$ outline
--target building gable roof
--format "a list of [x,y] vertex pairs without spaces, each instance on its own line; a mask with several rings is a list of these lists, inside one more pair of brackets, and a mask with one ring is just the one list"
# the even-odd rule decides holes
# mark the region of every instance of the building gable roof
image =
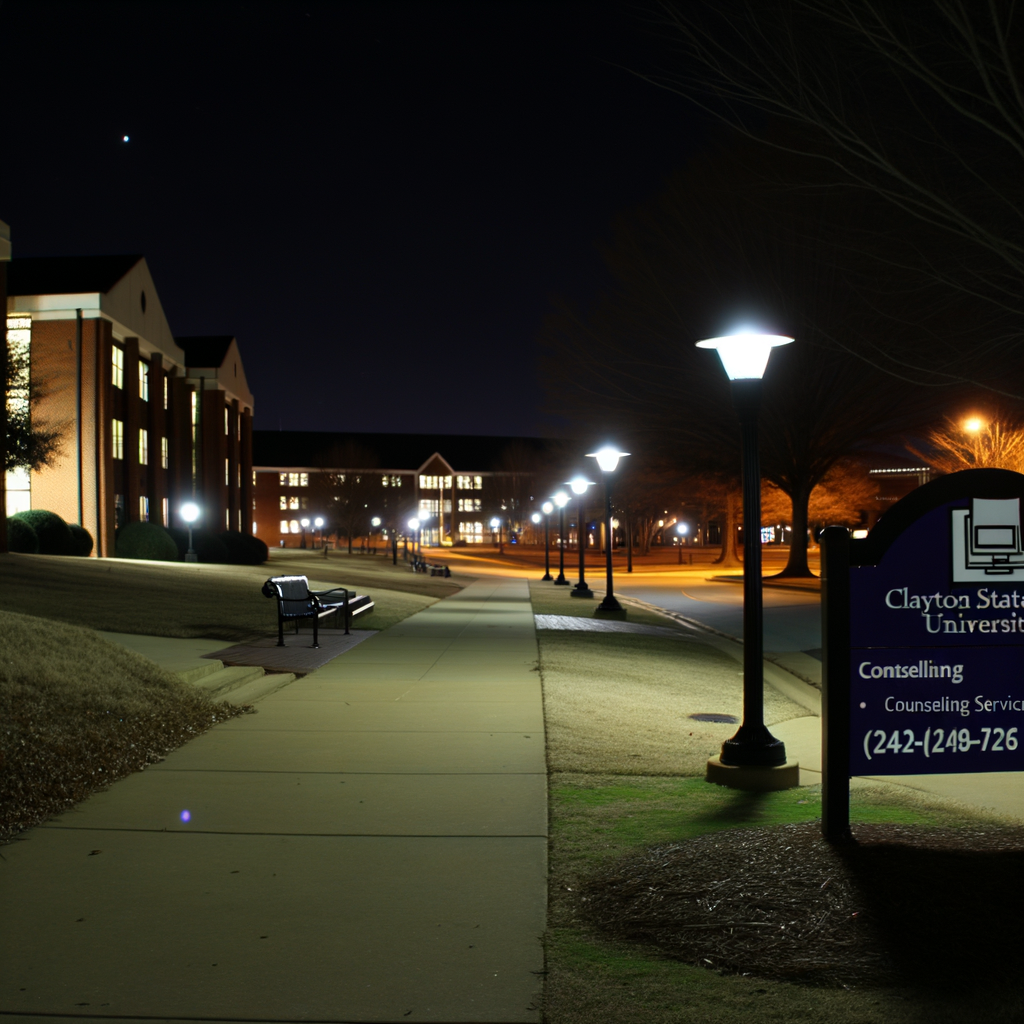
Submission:
[[233,340],[233,336],[191,336],[187,337],[176,337],[175,342],[184,351],[187,367],[204,368],[217,368],[221,367]]
[[132,269],[143,258],[141,254],[123,255],[43,257],[18,258],[10,261],[8,268],[8,295],[44,295],[59,294],[106,293]]

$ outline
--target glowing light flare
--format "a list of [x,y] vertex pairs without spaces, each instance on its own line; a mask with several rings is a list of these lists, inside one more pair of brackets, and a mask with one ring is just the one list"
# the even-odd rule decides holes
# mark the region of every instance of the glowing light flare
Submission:
[[191,817],[190,810],[185,809],[180,812],[180,818],[183,823],[186,823],[190,821]]
[[495,517],[490,520],[490,525],[493,529],[497,529],[501,524],[501,519]]
[[542,517],[540,513],[533,513],[531,516],[531,520],[534,524],[538,524],[542,521]]
[[324,521],[322,517],[317,517],[314,521],[314,525],[319,529],[324,525]]
[[759,379],[763,377],[772,348],[792,343],[794,339],[789,337],[748,332],[741,332],[733,335],[704,340],[695,344],[700,348],[717,350],[729,380],[748,379]]
[[567,483],[575,495],[583,495],[593,483],[582,476],[578,476]]
[[988,425],[979,417],[975,416],[971,416],[964,421],[962,425],[964,430],[969,433],[978,433],[984,429]]
[[414,517],[409,520],[408,523],[409,528],[413,531],[417,531],[420,527],[420,520]]
[[130,141],[130,137],[127,134],[122,136],[122,142],[127,143]]
[[382,521],[379,517],[373,517],[371,520],[371,525],[375,528],[380,528]]
[[688,524],[684,522],[681,522],[676,525],[676,529],[677,533],[681,535],[685,535],[688,531]]
[[602,472],[609,473],[615,470],[620,459],[629,455],[630,453],[619,451],[615,446],[605,446],[594,453],[588,453],[586,457],[592,457],[596,459],[598,465]]
[[568,495],[564,491],[560,491],[551,497],[554,503],[559,509],[564,508],[570,500]]
[[546,515],[550,515],[554,511],[554,507],[553,502],[549,501],[543,503],[541,507],[542,512]]
[[183,504],[180,510],[180,515],[186,522],[190,524],[196,521],[200,514],[200,510],[197,504],[190,502]]

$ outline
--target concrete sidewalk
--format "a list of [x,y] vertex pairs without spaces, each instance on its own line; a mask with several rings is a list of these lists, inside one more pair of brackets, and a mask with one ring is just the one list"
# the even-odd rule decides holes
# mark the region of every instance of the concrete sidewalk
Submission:
[[96,1016],[167,1021],[539,1021],[546,901],[546,777],[543,715],[532,610],[525,581],[483,579],[365,642],[332,663],[260,701],[257,712],[219,725],[146,771],[127,778],[2,850],[0,905],[0,1010],[5,1020],[31,1022]]

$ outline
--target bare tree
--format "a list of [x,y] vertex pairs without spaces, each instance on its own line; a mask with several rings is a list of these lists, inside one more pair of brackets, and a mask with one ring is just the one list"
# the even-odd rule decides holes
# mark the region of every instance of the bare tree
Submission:
[[927,383],[969,381],[1015,397],[1023,390],[1012,378],[979,375],[977,366],[992,367],[993,357],[1019,347],[1024,311],[1024,99],[1024,29],[1011,0],[939,0],[897,3],[865,0],[656,0],[652,8],[657,28],[674,47],[674,56],[663,69],[641,76],[680,95],[749,138],[813,161],[818,167],[810,182],[790,178],[790,185],[810,191],[832,188],[836,212],[852,193],[870,206],[860,238],[847,232],[847,245],[866,256],[866,277],[874,276],[879,311],[907,322],[906,303],[887,301],[885,282],[894,277],[908,281],[934,313],[970,311],[960,337],[935,338],[923,323],[915,332],[903,332],[898,345],[865,332],[847,351],[905,379]]
[[1007,418],[984,419],[975,416],[963,421],[947,418],[941,426],[929,431],[926,446],[907,445],[909,450],[933,468],[943,473],[979,468],[1000,468],[1024,473],[1024,426]]

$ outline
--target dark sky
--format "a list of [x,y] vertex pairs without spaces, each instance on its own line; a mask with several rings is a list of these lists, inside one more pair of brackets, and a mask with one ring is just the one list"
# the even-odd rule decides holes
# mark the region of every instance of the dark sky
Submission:
[[256,402],[257,428],[516,434],[543,434],[558,425],[542,419],[533,342],[553,294],[590,302],[606,282],[594,243],[607,234],[614,213],[644,200],[707,139],[706,128],[682,100],[644,83],[618,66],[650,69],[662,44],[643,26],[644,10],[626,3],[248,3],[53,3],[46,0],[5,0],[0,10],[8,110],[0,185],[0,218],[11,224],[14,256],[143,252],[175,334],[236,334]]

